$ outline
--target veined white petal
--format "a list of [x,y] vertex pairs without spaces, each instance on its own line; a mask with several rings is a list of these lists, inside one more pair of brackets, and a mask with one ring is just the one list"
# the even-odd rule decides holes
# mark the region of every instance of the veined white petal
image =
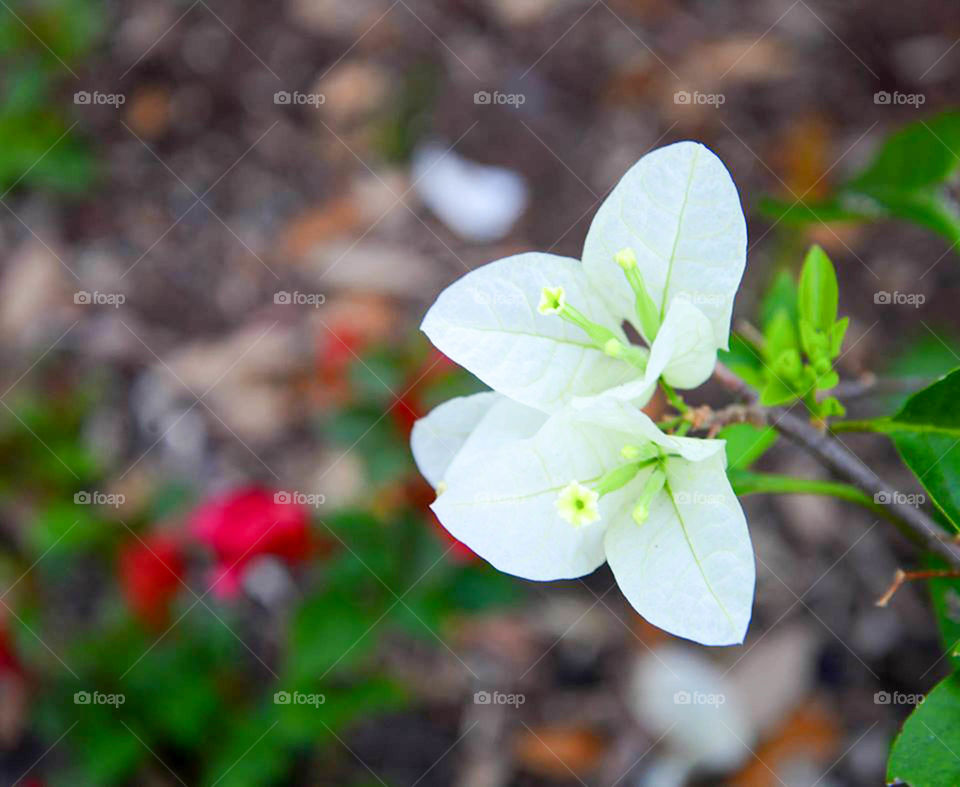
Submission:
[[621,589],[636,610],[651,623],[671,633],[707,645],[728,645],[742,643],[750,619],[755,582],[755,563],[745,517],[725,475],[722,452],[699,463],[670,458],[666,464],[667,486],[654,500],[648,519],[641,526],[623,514],[609,524],[605,540],[606,557]]
[[716,364],[717,346],[710,322],[700,309],[683,299],[677,298],[672,301],[652,347],[645,378],[654,381],[661,375],[671,386],[686,389],[698,387],[710,377]]
[[439,405],[424,417],[416,421],[411,432],[411,447],[414,459],[420,472],[433,487],[437,486],[451,463],[479,422],[502,396],[493,392],[483,392],[468,396],[453,398]]
[[619,454],[624,442],[622,433],[579,421],[569,409],[553,415],[533,437],[507,442],[486,451],[462,451],[445,476],[447,488],[430,507],[451,534],[501,571],[536,581],[578,577],[591,572],[604,562],[603,534],[606,522],[618,515],[639,491],[636,480],[599,500],[600,521],[576,527],[561,517],[556,508],[557,495],[574,480],[588,484],[624,462]]
[[599,396],[588,400],[579,400],[573,408],[573,417],[578,423],[616,434],[623,444],[651,442],[692,462],[700,462],[717,455],[721,457],[720,462],[725,463],[724,440],[709,440],[669,435],[661,431],[646,413],[629,403],[610,396]]
[[681,298],[672,302],[653,344],[643,377],[609,389],[601,394],[590,397],[577,397],[572,401],[576,407],[587,407],[595,400],[602,398],[613,398],[642,407],[650,400],[661,375],[671,385],[684,389],[695,388],[707,380],[712,374],[716,364],[717,347],[709,320],[697,307]]
[[495,394],[496,400],[479,421],[445,472],[445,476],[455,473],[458,465],[468,461],[475,455],[482,455],[518,440],[529,438],[536,434],[547,420],[549,416],[542,411],[526,406],[499,394]]
[[655,150],[641,158],[624,176],[597,211],[587,236],[583,254],[583,265],[594,287],[607,298],[616,314],[633,315],[633,296],[613,255],[625,248],[633,248],[648,293],[659,307],[662,320],[671,302],[681,296],[701,309],[712,325],[716,346],[727,348],[734,295],[739,285],[746,262],[746,224],[736,188],[725,166],[711,151],[699,143],[683,141]]
[[621,319],[610,312],[601,296],[590,286],[579,261],[547,254],[525,253],[502,259],[472,271],[445,289],[425,316],[421,327],[437,348],[495,390],[527,405],[552,413],[575,396],[593,395],[639,375],[636,369],[625,362],[611,358],[595,347],[583,331],[558,316],[539,314],[537,308],[543,287],[564,287],[566,301],[588,317],[623,338]]

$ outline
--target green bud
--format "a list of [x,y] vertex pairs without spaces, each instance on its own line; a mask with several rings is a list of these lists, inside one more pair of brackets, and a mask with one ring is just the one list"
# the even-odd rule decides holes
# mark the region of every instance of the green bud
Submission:
[[649,516],[650,508],[653,501],[656,496],[663,488],[666,482],[666,477],[664,471],[660,468],[654,470],[646,481],[643,489],[632,512],[632,517],[637,524],[643,524]]

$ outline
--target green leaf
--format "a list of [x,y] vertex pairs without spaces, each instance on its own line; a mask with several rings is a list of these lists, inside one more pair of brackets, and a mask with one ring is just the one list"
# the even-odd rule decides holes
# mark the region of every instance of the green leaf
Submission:
[[797,287],[793,274],[788,270],[780,270],[777,274],[763,298],[760,308],[761,324],[765,329],[775,315],[780,312],[785,312],[792,322],[797,320],[797,302],[798,298]]
[[799,319],[808,321],[812,327],[825,333],[831,330],[837,318],[838,294],[838,284],[833,264],[820,246],[814,244],[809,251],[803,264],[798,291]]
[[758,389],[764,385],[765,377],[761,350],[753,345],[740,334],[732,333],[730,339],[730,351],[719,350],[718,355],[718,360],[737,376],[753,387]]
[[784,351],[800,349],[797,333],[793,321],[785,310],[780,310],[773,315],[770,321],[765,327],[764,335],[766,356],[769,361],[775,361]]
[[816,386],[817,390],[828,390],[839,384],[839,374],[835,371],[832,370],[828,372],[817,376]]
[[918,478],[936,506],[956,528],[960,531],[960,405],[960,368],[908,398],[899,412],[882,424],[882,430],[890,433],[902,459]]
[[[938,625],[943,648],[954,669],[960,668],[960,580],[953,578],[932,578],[927,584]],[[931,555],[924,563],[931,569],[948,569],[946,562]]]
[[955,673],[938,684],[908,718],[892,746],[887,768],[887,779],[889,783],[904,782],[914,787],[940,787],[960,784],[960,760],[954,752],[960,751],[960,674]]
[[760,458],[777,441],[777,431],[771,427],[757,427],[750,424],[742,423],[729,425],[718,431],[717,438],[727,441],[725,447],[728,465],[728,470],[743,469],[747,468]]
[[761,202],[761,212],[785,224],[800,225],[845,220],[869,221],[891,217],[906,220],[936,232],[954,243],[960,242],[960,207],[949,189],[960,163],[960,112],[950,111],[909,125],[893,135],[885,142],[866,169],[839,187],[832,196],[818,202],[800,204],[767,199]]
[[761,405],[768,407],[778,406],[796,400],[798,397],[794,391],[782,381],[776,377],[771,377],[767,381],[760,394],[760,401]]
[[819,415],[821,418],[838,417],[843,417],[846,413],[846,409],[838,399],[834,397],[828,397],[819,402]]
[[894,187],[902,191],[909,191],[944,182],[955,172],[960,164],[960,112],[950,111],[935,117],[912,123],[890,137],[882,146],[868,167],[850,183],[851,188],[866,192],[886,187]]
[[831,358],[835,358],[840,355],[845,334],[849,325],[850,317],[844,317],[834,323],[829,332],[830,346],[830,354]]
[[762,215],[788,226],[801,226],[809,224],[861,221],[868,217],[861,211],[842,204],[835,198],[813,202],[798,202],[794,200],[780,200],[767,197],[762,199],[759,207]]

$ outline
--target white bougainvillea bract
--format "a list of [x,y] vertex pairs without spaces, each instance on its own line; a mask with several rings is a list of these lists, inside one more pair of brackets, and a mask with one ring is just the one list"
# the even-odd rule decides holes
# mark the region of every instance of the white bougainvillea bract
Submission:
[[[410,440],[419,469],[439,493],[431,508],[451,534],[501,571],[537,581],[585,576],[607,561],[625,597],[645,619],[669,632],[710,646],[742,643],[749,622],[755,581],[754,559],[745,517],[726,477],[724,443],[664,433],[642,410],[659,382],[682,390],[699,386],[712,374],[718,349],[727,348],[733,302],[746,262],[746,227],[737,191],[722,161],[698,142],[680,142],[648,153],[628,171],[600,207],[589,229],[581,261],[542,253],[523,253],[479,267],[447,287],[427,313],[421,327],[437,348],[485,382],[493,391],[447,401],[416,423]],[[631,343],[624,323],[632,324],[644,345]]]

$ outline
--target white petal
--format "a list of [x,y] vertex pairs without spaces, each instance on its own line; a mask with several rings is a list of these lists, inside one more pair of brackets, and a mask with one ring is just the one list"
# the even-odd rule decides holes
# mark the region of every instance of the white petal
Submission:
[[727,347],[733,302],[746,263],[746,226],[737,190],[725,166],[707,147],[687,140],[658,149],[642,157],[621,179],[597,212],[588,233],[583,254],[583,264],[594,286],[608,298],[614,311],[623,315],[633,315],[633,300],[623,274],[614,261],[614,255],[625,247],[633,248],[649,294],[665,317],[667,305],[676,297],[685,297],[703,311],[711,322],[717,347]]
[[415,462],[421,473],[432,486],[437,486],[451,463],[479,422],[502,396],[492,392],[482,392],[474,395],[454,398],[438,406],[414,424],[411,434],[411,448]]
[[544,412],[521,404],[499,394],[495,394],[496,400],[489,410],[479,421],[447,469],[445,476],[456,473],[458,464],[469,461],[474,455],[482,455],[514,441],[529,438],[536,434],[549,418]]
[[461,453],[444,477],[448,486],[431,507],[451,534],[501,571],[534,580],[548,580],[578,577],[593,571],[604,562],[603,528],[638,492],[633,483],[599,501],[601,522],[576,527],[560,517],[554,505],[560,491],[572,481],[589,482],[622,463],[619,451],[625,441],[619,433],[577,421],[568,409],[552,416],[533,437],[505,442],[492,450]]
[[755,564],[745,517],[724,473],[722,453],[698,463],[675,459],[666,461],[668,487],[655,498],[647,521],[639,526],[627,515],[610,522],[605,541],[607,559],[623,593],[638,612],[651,623],[675,635],[709,645],[728,645],[742,643],[750,619],[755,580]]
[[666,317],[653,343],[645,378],[654,382],[661,374],[667,383],[678,388],[687,389],[694,388],[705,382],[712,375],[716,362],[717,347],[709,319],[697,307],[682,299],[675,299],[669,306]]
[[575,397],[573,405],[579,408],[590,407],[591,403],[602,398],[612,398],[642,407],[648,403],[653,394],[661,375],[669,384],[682,389],[695,388],[707,380],[712,374],[716,364],[716,345],[709,321],[698,308],[681,298],[672,302],[651,349],[647,365],[643,377],[609,389],[601,394],[590,397]]
[[622,337],[621,320],[608,311],[602,298],[590,287],[580,263],[572,259],[537,253],[525,253],[494,262],[472,271],[445,289],[425,317],[421,328],[442,352],[477,376],[490,387],[522,403],[552,413],[573,397],[598,393],[637,376],[636,370],[626,363],[609,357],[596,348],[582,331],[558,316],[538,314],[537,307],[543,286],[563,286],[567,302],[588,317]]
[[631,404],[609,396],[601,396],[578,401],[573,409],[572,417],[580,424],[609,432],[617,437],[621,445],[651,442],[692,462],[698,462],[719,455],[721,462],[725,463],[724,441],[693,438],[668,435],[661,431],[647,414]]

